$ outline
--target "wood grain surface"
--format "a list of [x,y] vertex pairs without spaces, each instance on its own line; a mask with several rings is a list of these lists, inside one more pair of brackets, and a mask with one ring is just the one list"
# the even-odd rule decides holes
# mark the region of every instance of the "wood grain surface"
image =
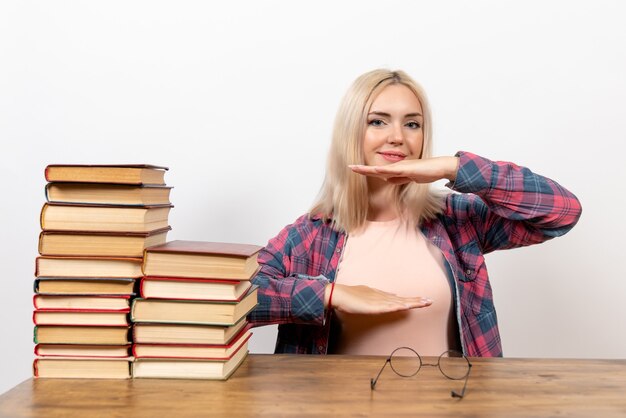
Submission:
[[[127,417],[276,416],[321,417],[350,416],[507,417],[519,416],[528,417],[566,416],[571,417],[626,417],[626,360],[605,360],[478,358],[471,359],[473,366],[465,398],[461,400],[452,398],[449,391],[461,389],[463,382],[448,380],[434,367],[425,367],[415,377],[400,378],[386,367],[374,391],[370,390],[369,380],[376,374],[385,361],[383,357],[280,355],[249,355],[240,368],[226,381],[156,380],[94,380],[28,379],[0,397],[0,417]],[[425,358],[425,362],[436,362],[435,358]]]

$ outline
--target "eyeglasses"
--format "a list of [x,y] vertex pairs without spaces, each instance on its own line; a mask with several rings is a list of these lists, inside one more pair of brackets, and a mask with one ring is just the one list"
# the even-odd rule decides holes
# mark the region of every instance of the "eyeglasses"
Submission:
[[422,359],[416,351],[408,347],[399,347],[393,351],[387,359],[375,378],[371,378],[371,389],[374,390],[377,382],[386,365],[389,364],[394,372],[401,377],[411,377],[417,374],[420,370],[422,366],[436,366],[445,377],[452,380],[460,380],[465,379],[465,383],[461,392],[451,391],[451,396],[457,398],[463,398],[464,396],[472,365],[467,357],[460,352],[455,350],[450,350],[443,353],[439,356],[436,364],[427,364],[422,362]]

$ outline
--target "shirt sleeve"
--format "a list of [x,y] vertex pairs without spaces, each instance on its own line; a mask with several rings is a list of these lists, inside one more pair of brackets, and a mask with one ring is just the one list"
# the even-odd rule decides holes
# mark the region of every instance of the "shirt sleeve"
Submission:
[[468,152],[461,151],[456,154],[460,161],[455,181],[445,185],[458,192],[470,194],[467,199],[469,205],[461,206],[458,200],[452,199],[452,212],[458,216],[461,212],[472,225],[482,247],[484,253],[499,249],[511,248],[539,243],[564,234],[573,228],[580,218],[582,210],[580,203],[576,196],[553,180],[534,173],[529,169],[510,162],[495,162]]
[[325,319],[324,298],[326,285],[331,282],[325,277],[320,275],[315,277],[292,272],[292,264],[298,264],[291,256],[293,247],[297,245],[304,245],[303,232],[296,227],[298,220],[296,224],[287,226],[259,252],[258,259],[260,270],[252,279],[252,283],[259,286],[257,307],[248,316],[248,320],[255,326],[274,324],[292,323],[316,325],[322,325]]

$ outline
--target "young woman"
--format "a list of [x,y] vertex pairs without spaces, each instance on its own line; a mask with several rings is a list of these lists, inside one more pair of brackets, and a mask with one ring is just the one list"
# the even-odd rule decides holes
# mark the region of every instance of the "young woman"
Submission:
[[[431,116],[426,96],[418,84],[402,71],[375,70],[360,76],[353,84],[342,101],[336,118],[325,180],[318,198],[310,211],[282,230],[259,254],[260,272],[252,279],[259,287],[259,305],[247,318],[255,325],[279,324],[276,353],[331,353],[387,355],[400,346],[410,346],[421,354],[436,356],[449,349],[458,349],[468,356],[502,356],[501,344],[484,255],[492,251],[534,244],[565,234],[575,225],[581,215],[581,207],[576,197],[554,181],[510,162],[495,162],[468,152],[458,152],[455,156],[431,157]],[[446,178],[452,193],[432,192],[429,184]]]

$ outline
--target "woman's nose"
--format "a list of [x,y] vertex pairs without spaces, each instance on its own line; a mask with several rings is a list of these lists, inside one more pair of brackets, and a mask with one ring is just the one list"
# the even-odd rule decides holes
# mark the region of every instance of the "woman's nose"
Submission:
[[400,125],[393,124],[392,129],[388,138],[388,142],[394,144],[400,144],[404,142],[404,136],[402,128],[402,125]]

